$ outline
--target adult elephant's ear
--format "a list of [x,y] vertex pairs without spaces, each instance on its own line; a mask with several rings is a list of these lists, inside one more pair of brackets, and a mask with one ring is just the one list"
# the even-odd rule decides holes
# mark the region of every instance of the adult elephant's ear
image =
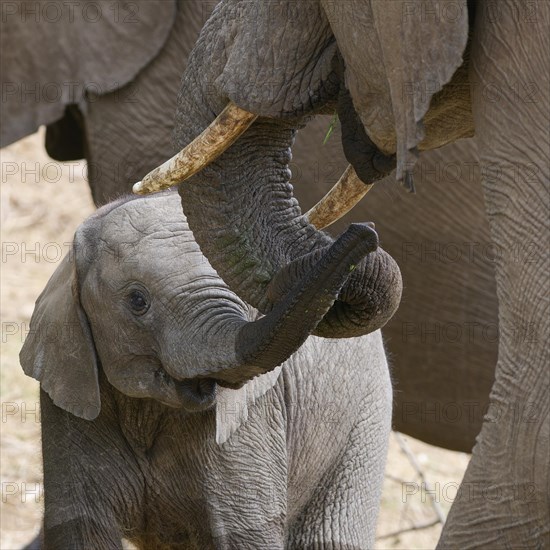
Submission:
[[[40,125],[52,123],[62,117],[67,105],[75,104],[83,106],[87,93],[103,94],[120,88],[132,80],[140,70],[150,62],[163,46],[173,25],[176,11],[176,0],[151,1],[147,0],[121,1],[71,2],[59,1],[41,2],[21,0],[7,3],[2,7],[1,36],[1,83],[2,89],[0,146],[3,147],[37,130]],[[120,101],[135,101],[137,97],[124,97],[121,92]]]
[[[423,121],[433,98],[451,79],[462,63],[468,37],[468,8],[466,0],[441,1],[431,0],[420,2],[405,0],[353,2],[355,9],[349,11],[330,0],[321,0],[345,63],[346,86],[351,94],[355,108],[373,142],[385,153],[397,152],[397,177],[400,181],[412,169],[417,159],[417,148],[432,148],[471,134],[472,129],[470,119],[464,126],[460,124],[465,117],[463,102],[450,108],[458,120],[433,140],[429,127],[427,133]],[[446,112],[433,121],[434,132],[450,116]],[[465,82],[461,83],[469,112],[469,88],[465,74]],[[427,134],[433,143],[421,144]],[[456,93],[455,89],[451,101],[455,101]]]
[[20,362],[25,373],[39,381],[42,387],[57,406],[81,418],[92,420],[96,418],[100,411],[100,397],[98,379],[97,357],[89,323],[85,313],[80,303],[79,280],[78,272],[82,270],[84,247],[76,245],[80,240],[77,233],[72,254],[67,255],[51,277],[46,287],[37,300],[30,324],[30,330],[20,353]]

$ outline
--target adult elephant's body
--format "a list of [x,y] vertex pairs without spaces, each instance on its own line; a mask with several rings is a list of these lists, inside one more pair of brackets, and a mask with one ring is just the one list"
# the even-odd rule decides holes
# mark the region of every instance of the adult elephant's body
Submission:
[[[178,87],[190,51],[215,2],[163,0],[132,2],[84,2],[72,5],[59,1],[41,5],[32,1],[13,2],[3,19],[2,81],[7,100],[2,102],[2,147],[37,130],[39,125],[47,125],[46,148],[52,157],[61,161],[84,158],[88,161],[88,176],[94,202],[98,207],[131,190],[131,182],[163,160],[173,150],[172,139],[173,118]],[[48,22],[57,13],[62,16]],[[17,57],[8,54],[19,51]]]
[[203,25],[215,3],[206,3],[201,0],[186,0],[178,2],[174,25],[157,57],[142,70],[133,81],[121,90],[95,98],[88,106],[86,118],[86,141],[88,145],[87,159],[91,166],[90,185],[95,204],[101,205],[121,195],[131,192],[131,184],[139,178],[143,172],[153,168],[174,152],[173,135],[175,104],[182,73],[186,65],[189,54]]
[[[496,297],[492,270],[484,244],[488,239],[478,175],[472,141],[465,141],[425,155],[417,172],[418,195],[412,200],[414,208],[405,208],[408,198],[387,179],[379,184],[349,216],[334,226],[336,234],[350,221],[374,220],[381,232],[384,245],[397,260],[404,274],[404,299],[396,316],[385,329],[396,388],[394,426],[399,430],[440,446],[470,452],[480,427],[494,373],[496,342],[493,336],[496,319]],[[81,98],[80,112],[73,106],[63,119],[53,122],[53,118],[63,115],[63,109],[50,102],[45,104],[46,112],[35,101],[21,105],[26,109],[7,112],[3,119],[14,121],[5,130],[12,128],[11,139],[33,129],[40,123],[50,123],[47,133],[48,150],[60,158],[86,155],[93,198],[97,205],[128,192],[130,184],[173,153],[171,142],[176,96],[188,55],[213,5],[188,0],[178,3],[172,27],[157,26],[152,42],[158,50],[149,62],[141,61],[133,78],[116,75],[117,82],[130,81],[124,87],[97,95],[98,88],[91,86],[90,96]],[[291,166],[296,193],[304,211],[334,183],[346,165],[338,129],[322,147],[331,117],[315,118],[298,134]],[[459,164],[460,177],[449,181],[456,172],[446,170],[450,158]],[[69,53],[77,59],[88,54],[71,47]],[[34,125],[27,126],[23,123],[35,109]],[[52,82],[53,76],[44,68],[43,83]],[[440,249],[448,243],[460,247],[458,258],[454,248]],[[89,28],[99,36],[102,27],[96,23]],[[172,13],[168,2],[162,1],[162,9]],[[416,221],[417,210],[422,213],[422,224]],[[104,16],[114,15],[108,4]],[[136,28],[121,21],[120,28]],[[463,194],[467,189],[470,195],[465,201]],[[9,110],[10,102],[1,105]]]
[[[491,242],[480,180],[480,169],[474,140],[465,140],[423,155],[415,170],[416,195],[412,198],[396,185],[392,176],[380,181],[351,212],[327,229],[336,235],[352,221],[373,220],[380,232],[382,245],[396,260],[401,270],[404,283],[403,295],[399,309],[383,330],[395,384],[393,428],[436,445],[466,452],[471,451],[487,410],[497,356],[498,330],[498,307],[493,264],[501,253]],[[306,153],[306,158],[316,158],[317,173],[309,172],[313,186],[302,174],[298,157],[290,166],[296,175],[295,192],[304,211],[314,205],[333,184],[333,174],[346,168],[337,132],[331,137],[330,154],[314,140],[306,140],[308,136],[299,132],[296,142],[297,151]]]

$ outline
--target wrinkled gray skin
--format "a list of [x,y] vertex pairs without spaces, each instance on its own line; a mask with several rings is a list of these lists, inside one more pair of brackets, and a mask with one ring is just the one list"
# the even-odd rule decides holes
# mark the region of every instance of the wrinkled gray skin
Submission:
[[[541,548],[550,545],[549,471],[550,397],[547,357],[550,316],[548,312],[548,249],[542,236],[548,231],[549,71],[550,3],[509,0],[469,2],[455,2],[452,16],[441,2],[384,2],[361,0],[346,2],[255,2],[235,0],[220,3],[202,31],[182,79],[175,130],[179,146],[185,146],[207,126],[230,100],[259,116],[257,122],[209,168],[180,186],[183,208],[199,245],[213,266],[237,294],[261,310],[269,310],[273,300],[269,283],[292,260],[298,277],[305,268],[302,255],[325,240],[301,216],[291,197],[287,169],[294,132],[307,114],[337,108],[343,124],[343,146],[361,178],[377,180],[382,153],[396,156],[398,178],[411,188],[411,170],[419,150],[434,148],[474,133],[482,172],[481,179],[493,244],[500,251],[495,261],[499,325],[498,360],[487,413],[463,482],[461,497],[455,500],[439,544],[443,549],[499,546]],[[350,320],[347,310],[323,334],[346,335]],[[419,225],[425,215],[409,197],[408,208],[415,209]],[[459,71],[469,35],[469,64]],[[349,94],[354,103],[343,110],[342,98]],[[364,136],[349,135],[350,128],[364,130]],[[453,77],[454,83],[433,96]]]
[[[352,221],[373,220],[380,231],[385,249],[398,261],[406,285],[399,311],[384,329],[391,360],[395,393],[394,428],[438,446],[470,452],[480,429],[494,375],[497,346],[496,332],[497,310],[493,260],[479,179],[479,169],[474,142],[467,140],[423,155],[414,173],[418,196],[410,198],[394,185],[394,177],[385,178],[349,216],[328,231],[336,236]],[[164,1],[149,13],[152,2],[143,5],[138,1],[139,19],[160,20],[146,33],[147,39],[133,43],[136,26],[130,13],[121,5],[116,68],[112,66],[113,55],[102,46],[105,29],[100,22],[79,27],[76,22],[33,26],[34,17],[6,19],[13,36],[3,33],[4,39],[18,42],[30,33],[35,38],[48,31],[59,35],[93,33],[87,42],[98,49],[76,48],[70,39],[54,41],[65,54],[52,61],[25,65],[20,49],[11,71],[26,71],[32,81],[50,83],[61,77],[67,81],[99,82],[105,71],[95,72],[89,67],[92,57],[110,67],[111,81],[128,84],[110,93],[95,94],[96,86],[77,108],[71,107],[62,119],[64,102],[21,102],[16,94],[10,94],[2,105],[4,122],[3,144],[35,129],[38,123],[49,123],[46,139],[49,154],[59,159],[87,157],[90,168],[89,177],[94,201],[98,206],[129,191],[131,184],[175,152],[170,140],[177,92],[189,53],[215,2],[188,1],[179,3],[171,28],[163,24],[173,16],[170,2]],[[333,185],[347,164],[341,149],[339,125],[325,146],[321,145],[332,117],[320,115],[299,132],[293,149],[292,182],[304,212]],[[15,49],[3,48],[3,79],[9,75],[7,53]],[[80,75],[65,74],[69,66],[89,68]],[[33,59],[48,52],[44,47],[29,52]],[[103,14],[114,16],[111,2]],[[124,54],[126,44],[132,44],[132,53]],[[31,72],[29,66],[44,72],[38,75]],[[18,72],[11,79],[24,79]],[[68,63],[77,56],[79,64]],[[145,56],[154,54],[149,62]]]
[[[20,355],[24,370],[40,380],[45,491],[44,547],[48,549],[77,548],[120,548],[123,536],[142,548],[240,548],[244,549],[321,548],[360,549],[372,547],[391,422],[391,386],[380,331],[352,340],[330,340],[310,337],[296,353],[289,352],[283,368],[256,377],[238,391],[184,380],[206,373],[216,379],[225,373],[210,369],[234,366],[233,325],[252,321],[257,315],[228,288],[203,257],[183,216],[177,194],[119,201],[100,210],[77,230],[72,254],[63,261],[39,298],[31,322],[31,331]],[[293,301],[277,323],[262,323],[260,330],[275,326],[274,336],[296,309],[301,321],[292,328],[299,333],[325,290],[318,286],[315,294]],[[216,418],[233,433],[223,444],[216,444]],[[134,297],[138,288],[146,302]],[[364,237],[353,248],[362,250]],[[249,417],[238,417],[245,407]]]
[[[381,245],[394,257],[400,268],[404,284],[403,294],[399,309],[383,330],[394,386],[394,429],[438,446],[470,453],[487,410],[497,357],[498,315],[494,261],[498,254],[491,243],[479,176],[480,169],[473,140],[463,141],[423,155],[414,171],[417,194],[412,198],[396,185],[394,177],[389,177],[376,184],[366,197],[347,216],[327,229],[336,236],[352,222],[372,219],[381,238]],[[295,147],[309,158],[315,158],[321,174],[310,173],[313,184],[307,184],[297,161],[292,163],[294,189],[303,211],[313,206],[332,185],[334,180],[323,175],[327,153],[332,160],[330,170],[342,172],[346,166],[339,141],[340,132],[336,131],[326,147],[318,147],[318,141],[305,143],[305,132],[298,133]],[[535,258],[536,250],[530,248],[525,251],[527,261]]]

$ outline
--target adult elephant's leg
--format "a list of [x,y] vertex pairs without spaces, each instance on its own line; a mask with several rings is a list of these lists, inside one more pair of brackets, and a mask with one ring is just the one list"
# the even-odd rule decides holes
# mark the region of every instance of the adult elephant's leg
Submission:
[[[398,262],[404,281],[403,295],[399,309],[383,330],[395,387],[393,426],[397,430],[441,447],[470,452],[480,430],[494,376],[497,353],[498,325],[493,253],[486,216],[475,145],[471,139],[424,153],[415,170],[416,195],[407,194],[395,184],[394,176],[378,182],[365,198],[346,216],[327,230],[336,236],[352,222],[374,221],[384,246]],[[309,209],[334,183],[346,166],[337,129],[324,146],[320,146],[330,124],[330,117],[319,117],[299,132],[293,149],[292,182],[303,211]]]
[[89,181],[95,205],[99,206],[121,195],[130,194],[132,184],[175,153],[172,140],[175,107],[181,76],[185,68],[189,54],[213,3],[208,6],[201,0],[179,2],[175,23],[165,45],[156,58],[140,72],[134,81],[113,93],[97,96],[90,95],[85,120],[86,146],[86,157],[89,167]]
[[482,2],[478,5],[473,52],[474,111],[483,175],[483,185],[493,240],[497,251],[496,271],[500,329],[499,354],[495,382],[490,396],[491,406],[476,445],[457,500],[453,505],[440,542],[440,548],[549,548],[550,510],[548,503],[549,471],[550,399],[547,349],[550,319],[548,308],[548,256],[549,126],[550,6],[548,2],[522,3],[512,1]]

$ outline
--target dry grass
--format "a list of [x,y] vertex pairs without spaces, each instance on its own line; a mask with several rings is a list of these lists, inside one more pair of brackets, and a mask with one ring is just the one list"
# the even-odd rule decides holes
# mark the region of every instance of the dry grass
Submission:
[[[1,368],[2,438],[0,475],[2,483],[0,549],[7,550],[19,548],[31,539],[38,530],[42,512],[40,434],[38,413],[38,384],[24,375],[19,365],[18,356],[36,299],[64,253],[78,224],[94,210],[85,178],[85,163],[55,163],[47,157],[42,145],[44,136],[39,133],[1,151],[2,176],[0,213],[2,225],[1,303],[2,339]],[[417,472],[400,448],[398,439],[392,435],[378,531],[380,537],[408,527],[432,522],[438,518],[429,495],[421,489]],[[428,483],[434,488],[442,513],[446,514],[468,461],[468,455],[442,450],[408,438],[409,446]],[[440,524],[388,538],[379,538],[375,548],[434,548],[441,529]],[[59,166],[63,174],[57,182]]]
[[19,365],[18,356],[36,299],[65,252],[77,225],[93,211],[93,205],[84,175],[85,163],[54,163],[46,154],[43,147],[43,135],[37,134],[0,151],[2,174],[1,195],[1,225],[2,247],[0,312],[2,324],[1,389],[2,416],[1,433],[2,440],[0,473],[2,482],[2,499],[0,547],[4,550],[18,548],[30,539],[38,529],[42,512],[40,433],[38,410],[38,383],[24,375]]

